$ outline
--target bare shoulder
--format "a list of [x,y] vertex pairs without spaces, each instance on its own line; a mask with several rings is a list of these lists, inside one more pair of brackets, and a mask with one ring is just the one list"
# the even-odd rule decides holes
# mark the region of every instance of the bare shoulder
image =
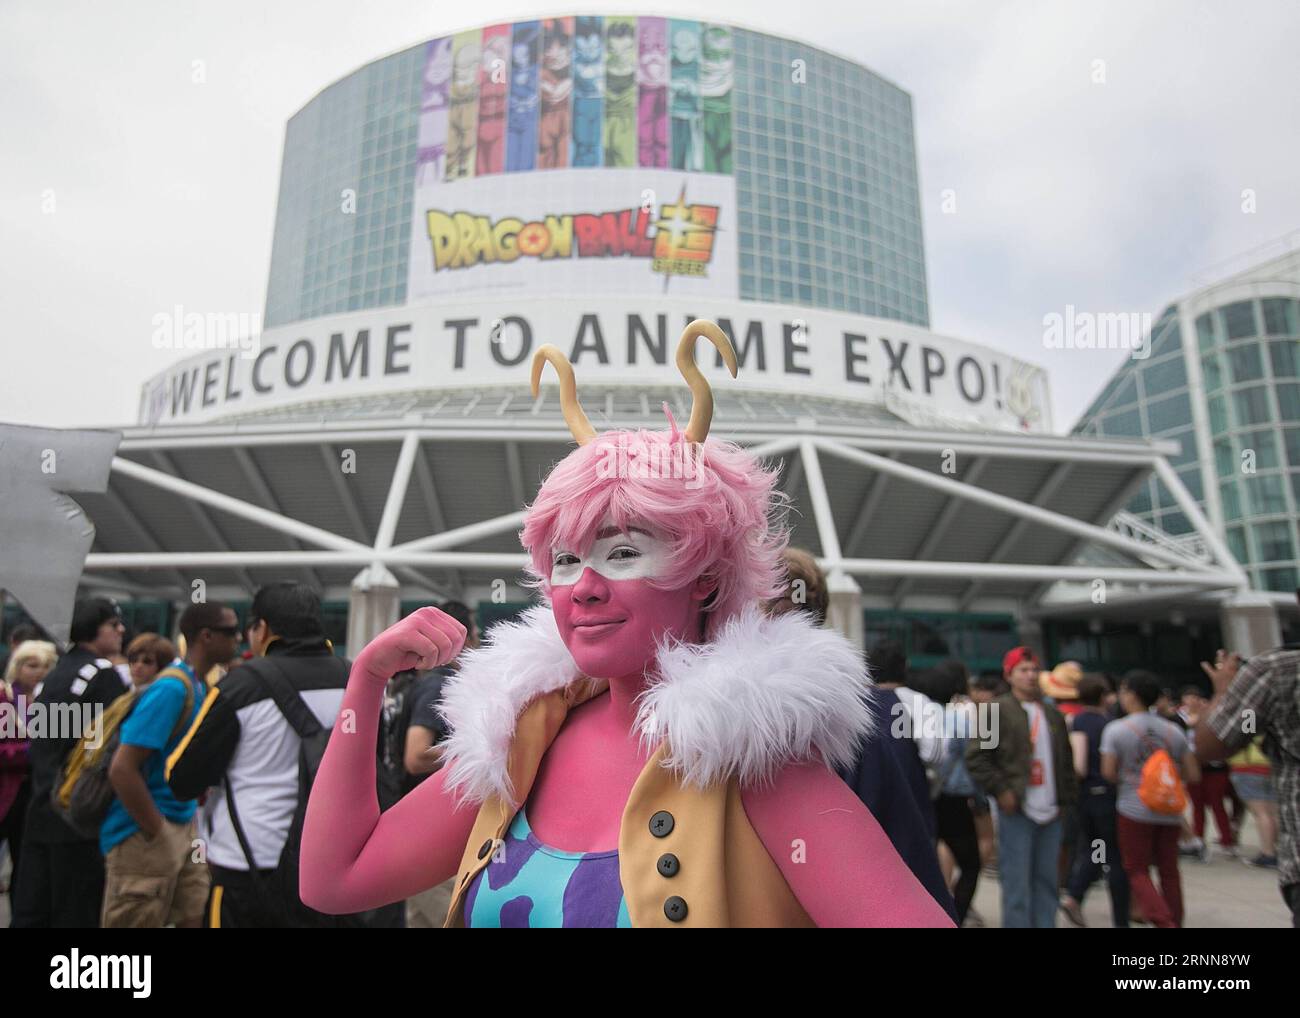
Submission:
[[811,814],[827,816],[835,812],[853,819],[868,813],[850,787],[821,761],[806,761],[790,764],[778,771],[770,781],[742,789],[742,800],[748,812],[774,813],[794,817],[805,817]]

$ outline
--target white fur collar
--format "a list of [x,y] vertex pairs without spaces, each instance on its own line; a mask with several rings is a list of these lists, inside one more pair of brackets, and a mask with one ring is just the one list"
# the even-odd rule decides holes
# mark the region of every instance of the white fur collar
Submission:
[[[659,676],[639,698],[636,726],[644,745],[652,749],[666,740],[670,751],[663,764],[677,772],[684,783],[705,787],[736,775],[745,786],[764,782],[786,764],[819,755],[833,768],[849,762],[873,727],[868,702],[871,684],[862,654],[837,632],[816,627],[799,612],[768,619],[755,608],[728,622],[709,644],[671,644],[658,650]],[[518,715],[537,696],[565,688],[580,675],[560,637],[548,605],[529,608],[518,621],[496,625],[483,646],[462,656],[458,673],[445,684],[440,711],[453,731],[444,745],[448,769],[446,787],[465,801],[479,803],[494,793],[511,800],[506,761]]]

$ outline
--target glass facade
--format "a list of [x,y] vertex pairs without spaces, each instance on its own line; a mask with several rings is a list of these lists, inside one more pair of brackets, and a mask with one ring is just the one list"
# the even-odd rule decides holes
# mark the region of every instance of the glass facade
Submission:
[[264,324],[269,327],[344,311],[391,305],[405,300],[421,79],[425,49],[422,44],[370,64],[323,90],[287,123]]
[[[1300,508],[1300,301],[1268,297],[1231,302],[1202,312],[1195,317],[1195,348],[1182,349],[1177,307],[1169,307],[1154,326],[1151,358],[1126,361],[1076,426],[1076,434],[1171,439],[1181,443],[1181,451],[1170,459],[1185,485],[1206,511],[1206,487],[1215,484],[1222,509],[1224,537],[1231,551],[1246,569],[1256,590],[1290,593],[1300,586],[1300,534],[1296,531]],[[1151,477],[1126,508],[1170,534],[1187,533],[1192,527],[1163,484]],[[1197,455],[1192,400],[1204,398],[1214,476],[1204,476]],[[1202,396],[1188,388],[1186,357],[1199,359],[1204,390]]]
[[873,315],[928,326],[928,308],[910,95],[856,64],[801,44],[758,33],[736,31],[736,105],[734,139],[741,236],[741,297]]
[[[747,299],[866,314],[927,326],[929,318],[911,96],[858,64],[801,43],[735,28],[732,152],[738,207],[740,297]],[[405,301],[425,43],[371,63],[323,90],[287,124],[264,323],[269,328],[343,311],[395,305]]]
[[869,651],[880,640],[895,640],[903,646],[910,667],[921,669],[932,667],[942,661],[954,658],[961,660],[974,674],[983,671],[1000,671],[1003,655],[1019,643],[1019,637],[1014,618],[1009,615],[865,610],[864,615],[864,646]]

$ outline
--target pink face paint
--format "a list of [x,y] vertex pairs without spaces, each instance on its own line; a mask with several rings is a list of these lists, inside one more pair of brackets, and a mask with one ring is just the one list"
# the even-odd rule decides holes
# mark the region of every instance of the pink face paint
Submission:
[[656,646],[666,635],[688,639],[700,602],[692,596],[694,585],[674,590],[659,589],[650,583],[661,574],[667,562],[665,542],[641,532],[607,534],[603,529],[585,557],[559,550],[553,558],[551,597],[553,613],[561,636],[581,671],[591,677],[613,679],[641,673],[653,663]]

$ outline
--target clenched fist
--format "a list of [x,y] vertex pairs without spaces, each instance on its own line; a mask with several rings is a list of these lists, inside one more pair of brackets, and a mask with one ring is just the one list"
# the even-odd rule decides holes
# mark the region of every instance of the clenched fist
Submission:
[[424,607],[399,621],[368,644],[356,660],[355,666],[377,681],[385,682],[395,674],[408,669],[427,670],[447,664],[460,653],[467,635],[466,628],[453,618],[435,607]]

